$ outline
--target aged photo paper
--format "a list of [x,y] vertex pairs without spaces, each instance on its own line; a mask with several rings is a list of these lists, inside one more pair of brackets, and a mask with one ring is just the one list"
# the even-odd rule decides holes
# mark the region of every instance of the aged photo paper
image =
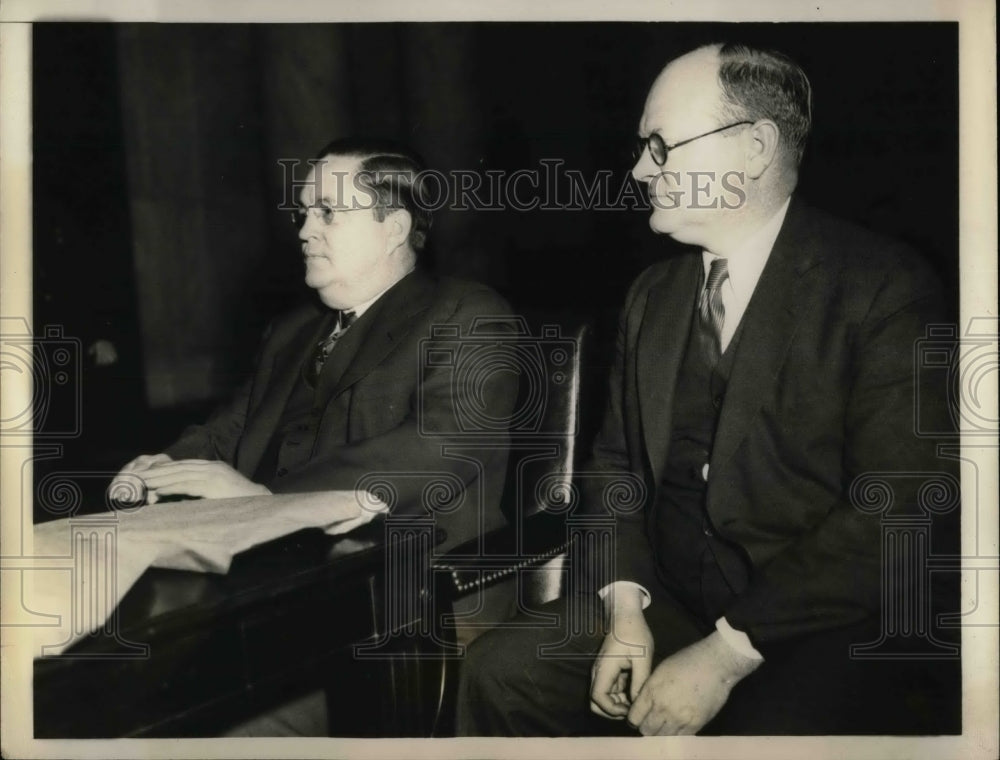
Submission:
[[[987,0],[847,0],[536,2],[265,2],[10,0],[0,5],[0,420],[1,753],[10,758],[125,757],[348,757],[991,758],[997,756],[1000,539],[998,535],[998,414],[996,10]],[[816,58],[803,63],[815,87],[814,135],[801,186],[840,215],[904,239],[931,259],[957,304],[956,320],[914,350],[932,362],[940,349],[958,357],[959,376],[942,372],[941,385],[961,403],[961,438],[949,442],[961,465],[961,556],[930,557],[931,566],[961,583],[961,702],[960,736],[783,736],[530,739],[265,738],[35,739],[32,665],[40,650],[55,655],[92,630],[70,630],[70,589],[52,574],[69,541],[59,524],[38,531],[37,490],[65,446],[83,461],[96,453],[72,449],[78,428],[33,438],[29,409],[64,409],[102,403],[103,443],[124,431],[120,447],[152,441],[160,431],[130,432],[132,404],[148,403],[156,422],[172,432],[171,409],[198,420],[245,375],[258,338],[300,283],[300,272],[275,261],[298,242],[272,219],[278,196],[303,176],[293,170],[331,136],[369,129],[414,136],[451,162],[449,180],[481,176],[493,161],[536,182],[554,167],[608,179],[586,208],[568,208],[557,190],[537,208],[490,200],[477,213],[442,204],[434,232],[445,243],[434,261],[448,273],[482,281],[529,304],[613,323],[629,282],[660,254],[643,210],[627,204],[629,154],[648,85],[663,63],[697,44],[740,36],[741,31]],[[116,530],[135,539],[119,565],[118,600],[150,566],[224,575],[238,553],[300,529],[316,526],[335,536],[370,522],[385,505],[359,509],[349,494],[327,498],[289,499],[245,535],[228,531],[236,513],[248,520],[261,509],[259,499],[181,503],[123,518]],[[43,197],[32,183],[44,168],[48,188],[59,186],[59,162],[33,153],[61,118],[73,119],[77,137],[113,124],[121,145],[101,144],[98,156],[78,155],[95,172],[91,197]],[[93,103],[77,91],[61,109],[59,73],[78,63],[82,70],[104,70],[108,80]],[[79,392],[82,362],[101,363],[118,364],[125,382],[100,398]],[[102,25],[103,42],[60,48],[62,37],[32,31],[57,23]],[[87,251],[106,247],[122,266],[110,273],[88,265]],[[114,308],[133,320],[109,332],[103,315]],[[77,218],[118,209],[81,234]],[[51,363],[49,374],[32,376],[31,355]],[[47,495],[56,505],[79,499],[74,490]],[[205,526],[197,541],[184,530],[197,519]],[[106,683],[105,700],[115,705],[116,683]],[[233,114],[251,114],[245,123],[228,124]],[[155,154],[176,137],[175,153]],[[63,708],[73,712],[75,695],[66,693]],[[141,346],[131,366],[126,347]],[[581,414],[600,415],[597,400]]]

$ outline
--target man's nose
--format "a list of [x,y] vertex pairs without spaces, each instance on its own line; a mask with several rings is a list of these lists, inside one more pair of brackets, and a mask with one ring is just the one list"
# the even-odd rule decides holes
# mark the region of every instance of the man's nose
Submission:
[[315,236],[315,226],[317,223],[316,214],[313,213],[312,210],[308,210],[305,215],[299,228],[298,236],[301,240],[305,241]]
[[640,153],[631,171],[633,178],[639,182],[644,183],[649,183],[655,175],[659,173],[660,168],[652,160],[649,150],[647,145]]

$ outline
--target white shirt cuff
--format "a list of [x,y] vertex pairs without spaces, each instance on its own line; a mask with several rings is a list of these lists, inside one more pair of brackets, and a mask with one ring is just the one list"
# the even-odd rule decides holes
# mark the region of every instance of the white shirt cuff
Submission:
[[622,588],[631,587],[639,590],[642,595],[642,609],[644,610],[651,604],[651,596],[647,589],[637,583],[630,581],[616,581],[603,587],[597,592],[599,597],[604,600],[608,593],[616,588]]
[[751,659],[760,660],[764,659],[761,653],[755,649],[746,633],[737,630],[731,627],[725,617],[720,617],[715,624],[716,629],[726,643],[739,653],[744,656]]

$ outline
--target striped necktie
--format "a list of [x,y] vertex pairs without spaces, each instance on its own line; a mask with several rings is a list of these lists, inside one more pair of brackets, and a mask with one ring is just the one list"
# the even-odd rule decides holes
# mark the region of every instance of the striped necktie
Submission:
[[324,339],[318,342],[313,358],[312,373],[310,377],[311,381],[315,383],[319,376],[325,363],[332,351],[338,340],[356,320],[356,313],[352,311],[338,310],[337,315],[336,325],[329,335]]
[[725,318],[725,308],[723,303],[721,289],[728,276],[727,260],[723,257],[712,260],[699,306],[700,318],[704,329],[713,337],[710,349],[710,358],[713,365],[717,362],[721,354],[721,333]]

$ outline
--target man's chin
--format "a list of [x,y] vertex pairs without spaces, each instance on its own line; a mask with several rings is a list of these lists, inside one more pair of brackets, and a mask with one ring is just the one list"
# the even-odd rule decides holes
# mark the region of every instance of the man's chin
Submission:
[[329,272],[323,272],[319,266],[307,264],[304,279],[305,284],[310,288],[318,290],[330,285],[332,279]]
[[649,218],[648,222],[652,231],[658,234],[669,235],[674,235],[677,231],[679,227],[678,221],[673,213],[670,211],[654,208]]
[[321,291],[326,283],[318,280],[318,278],[311,278],[307,276],[304,280],[305,285],[311,289],[318,291]]
[[649,226],[654,233],[671,237],[676,242],[687,245],[700,245],[703,237],[704,226],[693,221],[689,218],[685,219],[680,217],[676,211],[666,210],[654,210],[649,219]]
[[349,308],[351,305],[345,297],[345,294],[335,287],[329,286],[325,287],[313,288],[316,292],[319,299],[326,307],[333,309],[338,309]]

